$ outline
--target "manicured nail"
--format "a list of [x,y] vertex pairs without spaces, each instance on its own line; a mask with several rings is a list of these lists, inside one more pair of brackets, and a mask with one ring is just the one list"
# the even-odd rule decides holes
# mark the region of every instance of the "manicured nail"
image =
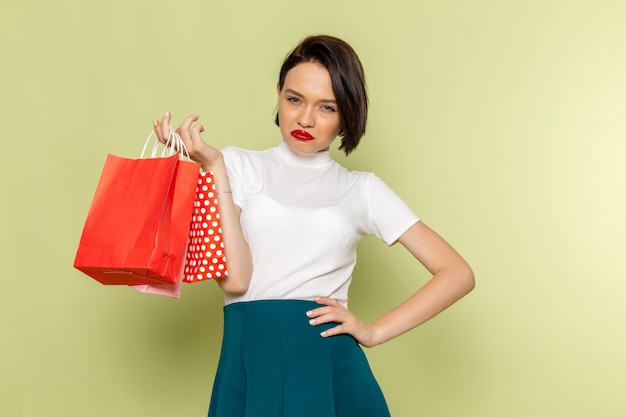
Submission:
[[153,123],[154,127],[158,126],[157,125],[157,120],[155,119],[154,118]]
[[313,319],[309,320],[309,323],[312,325],[316,323],[316,319]]
[[313,313],[312,311],[307,311],[306,314],[308,317],[311,317]]
[[327,336],[327,332],[325,331],[324,331],[319,334],[323,337],[326,337]]
[[165,115],[164,116],[164,117],[168,117],[170,113],[168,112],[170,111],[166,111]]

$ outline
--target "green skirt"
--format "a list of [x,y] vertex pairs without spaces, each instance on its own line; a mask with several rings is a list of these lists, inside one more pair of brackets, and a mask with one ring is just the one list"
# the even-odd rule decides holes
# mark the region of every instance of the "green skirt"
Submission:
[[353,337],[345,334],[324,338],[318,333],[337,324],[310,326],[305,312],[320,305],[313,302],[298,300],[269,300],[235,303],[224,306],[224,332],[221,354],[215,379],[208,416],[213,417],[390,417],[388,407],[361,348]]

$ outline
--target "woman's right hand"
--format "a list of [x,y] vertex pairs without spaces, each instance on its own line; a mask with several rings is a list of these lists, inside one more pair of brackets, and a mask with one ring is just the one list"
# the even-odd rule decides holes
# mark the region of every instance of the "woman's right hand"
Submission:
[[[196,121],[200,118],[196,115],[191,115],[184,119],[180,126],[176,129],[189,153],[190,158],[201,165],[203,170],[213,172],[218,202],[226,255],[228,260],[228,276],[216,280],[224,292],[234,294],[242,294],[247,290],[252,272],[252,260],[249,248],[241,230],[240,218],[241,208],[234,204],[231,188],[223,156],[219,150],[203,141],[200,134],[204,131],[203,126]],[[171,132],[170,126],[171,116],[168,111],[160,121],[154,119],[154,130],[160,142],[166,144]],[[228,190],[229,192],[218,192]]]
[[[205,169],[213,166],[222,160],[222,153],[216,148],[207,144],[201,137],[201,133],[204,131],[204,127],[199,123],[195,123],[199,119],[199,115],[190,115],[184,119],[180,125],[175,131],[182,139],[191,159],[198,163]],[[171,114],[167,111],[161,121],[154,119],[154,130],[160,142],[166,144],[170,135],[171,129]]]

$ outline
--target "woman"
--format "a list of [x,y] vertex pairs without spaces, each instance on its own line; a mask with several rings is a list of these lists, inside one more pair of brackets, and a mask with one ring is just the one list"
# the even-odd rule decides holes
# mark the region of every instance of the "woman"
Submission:
[[[388,407],[359,345],[371,347],[385,342],[425,322],[471,291],[475,281],[470,267],[448,243],[426,226],[384,182],[371,173],[348,171],[330,158],[329,148],[338,135],[341,139],[340,148],[347,154],[354,150],[365,131],[368,105],[362,66],[353,49],[339,38],[315,35],[302,41],[287,57],[279,74],[277,123],[283,139],[275,148],[256,152],[228,146],[221,152],[201,140],[202,125],[197,124],[198,116],[188,116],[177,130],[195,161],[214,173],[230,276],[217,281],[225,294],[224,339],[209,412],[209,417],[332,417],[389,417]],[[390,245],[400,241],[433,275],[430,281],[403,303],[371,323],[364,323],[347,308],[347,293],[356,259],[356,243],[367,234],[375,235]],[[169,135],[171,117],[168,112],[162,120],[153,122],[161,142]]]

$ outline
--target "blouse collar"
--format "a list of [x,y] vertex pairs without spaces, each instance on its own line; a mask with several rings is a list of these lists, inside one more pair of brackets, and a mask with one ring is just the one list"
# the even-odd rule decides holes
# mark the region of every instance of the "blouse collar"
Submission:
[[277,147],[278,153],[283,160],[289,163],[314,168],[321,168],[330,165],[332,161],[329,150],[315,153],[313,154],[294,152],[284,140],[277,146]]

